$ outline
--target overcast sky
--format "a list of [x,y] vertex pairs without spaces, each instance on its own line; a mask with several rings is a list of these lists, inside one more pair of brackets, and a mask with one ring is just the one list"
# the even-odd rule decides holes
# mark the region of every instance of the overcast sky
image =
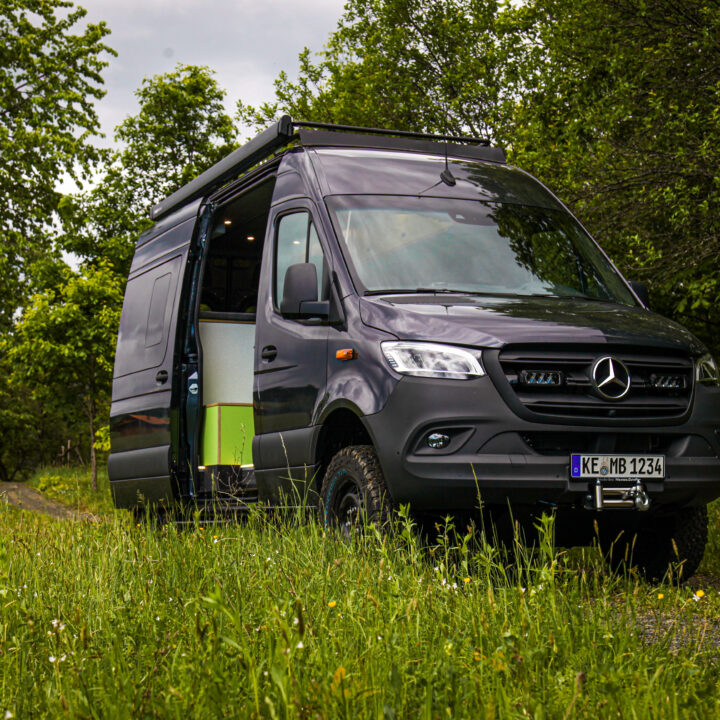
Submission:
[[233,112],[237,98],[250,105],[273,99],[273,81],[281,70],[285,70],[293,77],[297,70],[297,55],[306,45],[314,52],[321,50],[342,14],[344,0],[305,0],[298,2],[277,0],[77,0],[77,4],[87,8],[89,22],[106,21],[112,33],[105,42],[119,53],[104,72],[106,95],[98,104],[97,109],[109,144],[115,125],[138,110],[133,93],[144,77],[170,71],[177,63],[206,65],[216,71],[218,83],[228,92],[228,110]]

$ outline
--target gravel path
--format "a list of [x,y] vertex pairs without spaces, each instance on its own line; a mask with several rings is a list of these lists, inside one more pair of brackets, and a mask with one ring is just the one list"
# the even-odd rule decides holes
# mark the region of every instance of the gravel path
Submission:
[[43,513],[58,519],[71,519],[94,520],[93,514],[80,512],[44,496],[37,490],[23,483],[11,482],[0,483],[0,502],[5,500],[11,505],[26,510]]

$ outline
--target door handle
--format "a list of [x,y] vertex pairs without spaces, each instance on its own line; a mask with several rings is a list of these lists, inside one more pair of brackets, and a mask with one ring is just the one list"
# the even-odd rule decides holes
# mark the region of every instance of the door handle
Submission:
[[264,347],[261,352],[261,358],[266,361],[269,362],[273,361],[276,357],[278,352],[276,347],[272,345]]
[[168,372],[164,370],[162,370],[157,372],[156,377],[156,382],[160,384],[164,384],[168,379]]

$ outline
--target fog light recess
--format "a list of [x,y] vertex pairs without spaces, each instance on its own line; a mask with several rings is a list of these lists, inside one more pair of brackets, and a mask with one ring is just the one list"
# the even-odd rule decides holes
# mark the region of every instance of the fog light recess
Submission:
[[449,445],[450,441],[450,437],[446,434],[437,432],[433,432],[426,436],[426,443],[430,448],[435,449],[444,449]]

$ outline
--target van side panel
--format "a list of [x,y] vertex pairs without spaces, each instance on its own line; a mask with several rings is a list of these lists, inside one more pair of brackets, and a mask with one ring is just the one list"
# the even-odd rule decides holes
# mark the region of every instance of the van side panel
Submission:
[[115,505],[119,507],[133,507],[144,502],[168,502],[173,499],[172,468],[177,452],[179,409],[179,394],[174,382],[179,365],[178,319],[191,239],[195,230],[197,207],[193,216],[188,218],[186,209],[181,222],[174,225],[164,222],[161,233],[143,242],[136,251],[125,293],[116,354],[110,422],[111,453],[107,463]]

